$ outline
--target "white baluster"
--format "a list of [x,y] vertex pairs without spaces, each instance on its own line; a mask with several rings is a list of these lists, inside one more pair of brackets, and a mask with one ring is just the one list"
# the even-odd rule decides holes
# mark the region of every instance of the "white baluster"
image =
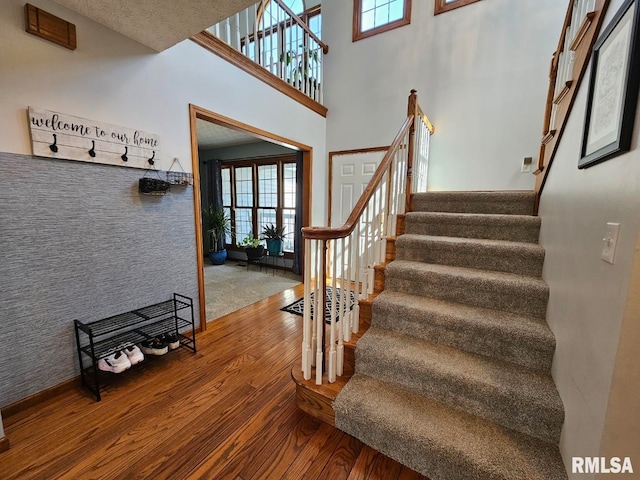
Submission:
[[331,301],[332,303],[330,311],[330,341],[328,369],[328,381],[331,383],[335,382],[336,378],[336,330],[337,300],[337,286],[336,282],[337,278],[337,246],[335,240],[332,243],[333,256],[332,275],[332,290]]
[[336,366],[336,373],[339,377],[343,375],[344,357],[344,348],[343,344],[344,332],[344,325],[349,322],[347,320],[349,312],[348,308],[346,292],[348,288],[349,280],[345,278],[345,271],[346,239],[344,237],[340,239],[340,247],[339,249],[341,258],[340,267],[340,293],[339,310],[338,308],[340,324],[336,326],[338,330],[338,340]]
[[254,21],[254,27],[253,31],[254,37],[253,35],[254,41],[253,58],[254,62],[259,64],[259,33],[258,10],[258,4],[253,5]]
[[241,43],[240,22],[240,13],[236,13],[234,17],[235,34],[234,39],[234,44],[233,46],[239,51],[241,51]]
[[403,205],[405,204],[405,198],[407,194],[406,190],[407,188],[407,169],[408,143],[408,134],[403,138],[402,145],[402,149],[395,154],[398,156],[400,187],[401,193],[399,197],[399,213],[404,213]]
[[312,357],[313,352],[311,348],[311,316],[310,312],[311,308],[311,272],[312,268],[311,259],[312,253],[310,240],[305,239],[304,270],[304,287],[303,330],[302,355],[302,364],[303,378],[308,381],[311,377]]
[[378,209],[378,223],[380,235],[380,240],[379,238],[380,245],[378,255],[378,264],[382,264],[384,262],[386,254],[386,243],[387,233],[385,227],[386,221],[386,204],[388,196],[387,194],[388,182],[388,173],[385,173],[380,187],[380,191]]
[[[318,315],[317,314],[318,310],[319,294],[318,296],[320,282],[319,277],[319,265],[318,240],[311,240],[311,246],[314,257],[314,266],[313,271],[314,279],[314,298],[313,305],[312,326],[312,352],[317,352],[316,351],[319,343],[317,335],[318,331],[317,326]],[[312,353],[312,366],[317,367],[315,355]]]
[[390,187],[391,196],[390,194],[389,214],[387,219],[388,223],[387,229],[390,237],[396,237],[397,208],[397,194],[398,190],[397,185],[397,166],[396,155],[393,155],[391,162],[390,175]]
[[372,226],[370,206],[371,202],[368,202],[365,212],[365,237],[364,260],[364,269],[365,281],[364,283],[365,287],[363,293],[363,299],[366,299],[370,293],[372,280],[371,265],[371,261],[372,253],[371,248]]
[[354,263],[355,273],[355,282],[354,293],[355,301],[354,310],[352,316],[352,332],[356,334],[359,330],[359,305],[361,286],[361,271],[362,267],[361,258],[361,220],[358,220],[352,236],[354,257],[355,261]]
[[265,68],[267,68],[266,35],[265,36],[266,24],[266,7],[267,5],[266,0],[263,0],[262,7],[262,14],[260,18],[262,23],[260,30],[262,34],[261,53],[260,52],[261,58],[261,62],[258,62]]
[[350,341],[353,322],[353,309],[349,308],[351,304],[351,286],[353,281],[352,276],[352,263],[353,265],[355,260],[354,253],[354,234],[357,239],[357,227],[346,239],[347,244],[346,249],[344,254],[346,258],[346,268],[346,285],[344,289],[346,291],[345,295],[347,300],[344,309],[343,333],[345,341]]
[[317,331],[316,335],[317,339],[316,354],[316,385],[322,384],[323,361],[324,361],[322,348],[324,343],[324,331],[325,327],[324,318],[325,314],[323,300],[325,296],[326,287],[323,281],[324,276],[323,273],[326,262],[326,245],[324,241],[316,241],[319,248],[318,254],[319,260],[319,267],[317,276],[320,281],[316,282],[319,286],[316,297],[316,308],[314,311],[314,317],[316,324]]
[[372,196],[370,201],[372,213],[371,225],[372,231],[372,236],[371,240],[372,244],[370,262],[372,268],[377,264],[379,256],[379,252],[380,248],[379,241],[380,234],[379,227],[377,205],[377,199],[380,194],[379,185],[374,192]]
[[231,35],[230,22],[229,18],[226,18],[225,21],[224,25],[225,29],[225,40],[227,44],[231,45]]
[[[283,72],[281,59],[283,42],[280,38],[276,43],[276,55],[275,62],[272,58],[272,63],[275,63],[275,72],[272,72],[280,78],[282,79]],[[277,25],[281,25],[283,21],[282,15],[285,13],[282,8],[276,8],[276,21]],[[278,35],[280,35],[280,31],[278,26]],[[273,36],[273,30],[272,33]]]
[[243,11],[244,15],[245,37],[245,55],[250,58],[251,58],[249,47],[250,43],[250,33],[251,35],[249,18],[250,16],[250,7]]

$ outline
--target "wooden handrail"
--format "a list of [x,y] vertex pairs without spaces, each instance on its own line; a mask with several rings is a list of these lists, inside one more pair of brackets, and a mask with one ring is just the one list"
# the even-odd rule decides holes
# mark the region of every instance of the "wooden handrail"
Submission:
[[418,109],[418,114],[422,119],[430,133],[433,134],[435,133],[435,129],[433,125],[430,121],[426,114],[423,111],[419,105],[418,104],[417,111]]
[[368,203],[379,184],[390,167],[393,157],[400,147],[404,138],[414,123],[414,116],[408,116],[402,126],[388,150],[378,166],[372,178],[343,226],[334,228],[328,227],[304,227],[302,230],[304,239],[321,240],[326,240],[344,238],[352,233],[359,221]]
[[288,6],[279,0],[269,0],[276,2],[304,31],[317,43],[321,46],[324,54],[327,54],[329,50],[329,46],[322,42],[310,29],[307,24],[300,19]]

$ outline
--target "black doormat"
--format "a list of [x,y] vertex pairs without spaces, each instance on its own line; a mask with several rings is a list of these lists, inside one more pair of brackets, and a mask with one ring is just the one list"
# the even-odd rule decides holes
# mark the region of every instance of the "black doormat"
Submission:
[[[304,297],[295,302],[280,309],[282,310],[296,315],[303,316],[304,314]],[[325,319],[325,323],[331,323],[332,290],[332,286],[326,286],[326,300]],[[355,296],[353,291],[350,291],[350,300],[349,311],[352,310],[355,303]],[[311,299],[311,318],[313,318],[314,312],[314,296],[315,290],[310,293]],[[339,299],[341,295],[341,289],[336,287],[336,299]],[[336,312],[336,322],[340,320],[338,313],[340,312]]]

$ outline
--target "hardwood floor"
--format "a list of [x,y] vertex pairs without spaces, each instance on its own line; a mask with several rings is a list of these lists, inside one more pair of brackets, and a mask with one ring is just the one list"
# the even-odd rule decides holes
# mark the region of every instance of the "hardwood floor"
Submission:
[[327,479],[419,479],[423,477],[334,428],[307,415],[295,406],[295,387],[290,375],[292,365],[298,360],[301,341],[301,318],[278,310],[303,295],[299,286],[210,323],[206,332],[197,336],[198,354],[180,350],[161,358],[151,358],[112,379],[99,402],[80,386],[4,419],[6,435],[12,444],[10,450],[0,454],[0,480],[21,479],[128,479]]

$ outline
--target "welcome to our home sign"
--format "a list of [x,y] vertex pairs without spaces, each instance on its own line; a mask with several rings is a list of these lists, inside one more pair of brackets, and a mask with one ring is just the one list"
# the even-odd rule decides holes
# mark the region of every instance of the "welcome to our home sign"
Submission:
[[37,156],[113,165],[137,168],[149,168],[158,158],[160,147],[159,137],[154,134],[126,127],[116,126],[51,111],[29,107],[28,112],[33,154]]

